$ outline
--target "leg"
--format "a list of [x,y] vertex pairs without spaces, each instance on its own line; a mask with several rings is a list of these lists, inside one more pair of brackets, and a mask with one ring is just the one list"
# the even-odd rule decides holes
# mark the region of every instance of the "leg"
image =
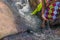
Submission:
[[45,28],[45,20],[43,20],[41,27],[44,28]]
[[43,20],[42,23],[41,28],[41,32],[44,33],[45,27],[45,20]]

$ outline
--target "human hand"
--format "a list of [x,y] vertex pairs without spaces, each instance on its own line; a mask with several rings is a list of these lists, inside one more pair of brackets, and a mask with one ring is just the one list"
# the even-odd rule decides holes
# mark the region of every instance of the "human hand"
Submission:
[[48,20],[47,17],[46,19],[44,15],[42,15],[43,20]]

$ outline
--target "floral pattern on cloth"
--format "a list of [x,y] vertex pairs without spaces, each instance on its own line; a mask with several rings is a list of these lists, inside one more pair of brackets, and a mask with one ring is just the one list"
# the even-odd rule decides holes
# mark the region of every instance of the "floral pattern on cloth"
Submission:
[[48,5],[47,10],[46,8],[45,12],[44,16],[45,14],[45,18],[55,20],[57,16],[58,12],[58,10],[60,7],[60,2],[58,2]]

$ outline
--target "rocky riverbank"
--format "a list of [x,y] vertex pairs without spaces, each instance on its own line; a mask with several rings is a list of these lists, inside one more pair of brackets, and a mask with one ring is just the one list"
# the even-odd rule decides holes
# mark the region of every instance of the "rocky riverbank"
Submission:
[[[6,19],[7,18],[8,19],[8,21],[6,21],[4,20],[6,25],[9,24],[10,22],[8,22],[9,20],[14,19],[13,24],[15,23],[17,26],[14,25],[14,26],[9,25],[7,31],[8,31],[8,33],[9,33],[9,30],[8,29],[10,29],[9,27],[14,27],[14,28],[11,28],[14,29],[16,27],[16,30],[19,30],[15,33],[13,35],[9,34],[9,36],[6,35],[6,36],[4,36],[3,40],[60,40],[60,29],[58,28],[56,30],[52,30],[50,32],[44,31],[44,34],[42,33],[41,32],[39,28],[41,23],[40,19],[37,16],[32,16],[30,14],[32,12],[31,8],[29,7],[29,4],[27,4],[28,2],[27,0],[25,0],[25,6],[23,2],[24,0],[3,0],[4,2],[2,4],[5,2],[9,9],[9,10],[12,10],[8,14],[7,16],[9,16],[10,18],[8,18],[5,16],[5,17],[2,17],[2,15],[0,14],[1,15],[1,19]],[[19,6],[21,6],[19,1],[21,1],[23,3],[22,5],[24,5],[24,6],[22,6],[22,8],[19,8]],[[12,15],[11,16],[9,16],[11,13],[12,12]],[[29,31],[27,31],[29,29],[29,30],[32,30],[29,32]],[[5,5],[4,8],[6,8]],[[3,33],[6,33],[6,32],[3,32]],[[17,6],[16,4],[18,4]],[[8,10],[7,8],[6,10]],[[5,13],[4,15],[6,15]],[[7,28],[4,26],[5,28]],[[10,33],[12,33],[11,31]],[[6,12],[8,12],[6,11]],[[13,15],[13,17],[12,16]],[[1,6],[1,5],[0,5]],[[0,7],[1,8],[1,7]],[[3,8],[2,8],[3,9]],[[20,11],[19,11],[20,10]],[[6,17],[6,18],[5,17]],[[7,23],[7,24],[6,23]],[[1,26],[0,26],[1,27]],[[15,26],[15,27],[14,26]],[[5,30],[5,29],[4,29]],[[11,30],[12,31],[12,30]]]

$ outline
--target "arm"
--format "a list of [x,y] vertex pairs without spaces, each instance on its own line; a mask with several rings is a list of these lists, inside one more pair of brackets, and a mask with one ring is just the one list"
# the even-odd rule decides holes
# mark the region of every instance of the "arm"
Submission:
[[46,6],[45,3],[45,2],[46,1],[42,0],[42,13],[41,11],[42,15],[42,19],[45,20],[47,20],[44,15]]
[[44,0],[42,0],[42,16],[44,14],[45,10]]

